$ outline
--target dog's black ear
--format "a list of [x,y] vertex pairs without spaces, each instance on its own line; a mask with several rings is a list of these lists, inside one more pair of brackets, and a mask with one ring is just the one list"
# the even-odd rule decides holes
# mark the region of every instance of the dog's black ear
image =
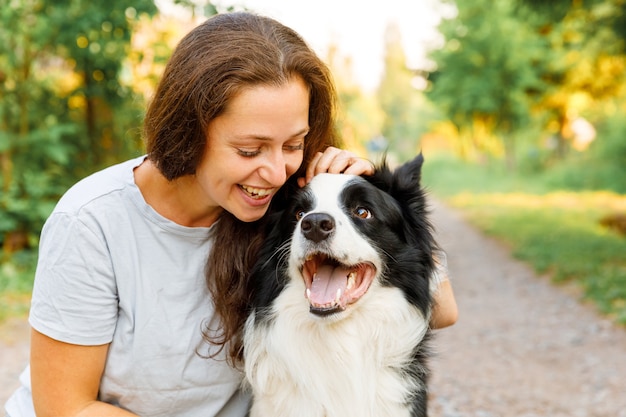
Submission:
[[381,190],[389,193],[397,198],[403,196],[406,192],[415,193],[420,189],[421,174],[421,170],[424,160],[423,154],[420,152],[414,159],[400,166],[393,170],[388,166],[386,155],[383,155],[382,159],[377,165],[374,174],[370,176],[364,176],[367,180]]
[[421,169],[424,162],[423,154],[421,152],[411,161],[407,162],[396,169],[394,175],[398,189],[408,189],[420,186],[421,176]]
[[421,152],[412,160],[405,163],[394,170],[392,176],[392,185],[389,192],[403,207],[407,211],[405,217],[409,215],[419,217],[425,215],[426,211],[426,205],[425,192],[421,185],[421,171],[424,161],[423,155]]

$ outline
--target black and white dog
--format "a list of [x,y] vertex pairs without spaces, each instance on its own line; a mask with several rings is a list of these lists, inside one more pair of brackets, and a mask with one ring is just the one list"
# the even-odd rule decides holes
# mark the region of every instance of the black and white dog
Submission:
[[428,339],[432,289],[429,282],[435,271],[433,251],[437,248],[427,216],[426,199],[420,181],[423,159],[421,155],[392,172],[384,162],[371,177],[329,174],[319,174],[297,194],[290,206],[273,225],[252,277],[252,303],[244,334],[245,373],[253,395],[252,417],[406,417],[426,416]]

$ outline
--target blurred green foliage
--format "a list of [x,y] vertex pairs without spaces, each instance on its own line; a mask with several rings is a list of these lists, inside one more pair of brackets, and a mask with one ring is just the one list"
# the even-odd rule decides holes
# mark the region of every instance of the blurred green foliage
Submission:
[[414,155],[414,151],[418,146],[420,136],[428,130],[427,117],[423,117],[429,112],[427,102],[422,93],[411,87],[414,74],[406,65],[406,56],[402,47],[402,40],[400,31],[397,26],[390,24],[385,33],[385,45],[384,70],[377,91],[376,98],[384,115],[381,127],[380,133],[385,139],[387,145],[399,161],[410,160]]
[[107,164],[140,152],[141,143],[137,133],[141,111],[131,90],[120,82],[121,69],[128,52],[133,20],[140,13],[155,14],[156,8],[151,0],[132,1],[114,0],[106,2],[34,0],[11,0],[7,6],[0,9],[0,166],[2,174],[0,182],[0,240],[5,254],[34,247],[43,222],[62,193],[79,178]]
[[145,98],[134,91],[124,80],[133,32],[140,18],[153,16],[158,12],[153,0],[112,0],[105,2],[42,0],[6,0],[0,10],[0,314],[24,311],[34,274],[38,238],[43,223],[64,191],[79,179],[107,165],[141,154],[143,150],[140,134]]
[[615,114],[602,121],[598,126],[598,136],[600,140],[594,141],[586,152],[573,152],[559,164],[555,164],[552,168],[541,172],[547,184],[552,188],[558,188],[572,190],[609,190],[626,195],[626,121],[621,114]]
[[[485,0],[458,0],[452,3],[457,11],[456,15],[442,22],[440,29],[444,37],[444,46],[431,52],[430,57],[437,67],[429,73],[430,84],[427,95],[442,113],[441,118],[452,126],[445,135],[452,143],[457,153],[468,159],[505,158],[510,169],[519,167],[546,170],[586,150],[589,143],[575,126],[583,119],[600,130],[594,140],[617,146],[615,136],[608,136],[604,125],[612,123],[613,115],[626,112],[626,59],[624,47],[626,41],[624,27],[626,4],[620,0],[603,0],[539,2],[531,0],[504,0],[496,2]],[[626,163],[621,152],[602,163]]]

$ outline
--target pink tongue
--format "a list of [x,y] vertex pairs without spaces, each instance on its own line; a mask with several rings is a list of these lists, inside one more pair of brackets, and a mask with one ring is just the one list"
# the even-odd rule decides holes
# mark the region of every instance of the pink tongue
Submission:
[[315,304],[324,305],[328,303],[332,303],[336,298],[338,288],[344,293],[347,285],[347,276],[350,272],[349,269],[341,267],[336,267],[329,265],[324,265],[319,267],[311,285],[310,301]]

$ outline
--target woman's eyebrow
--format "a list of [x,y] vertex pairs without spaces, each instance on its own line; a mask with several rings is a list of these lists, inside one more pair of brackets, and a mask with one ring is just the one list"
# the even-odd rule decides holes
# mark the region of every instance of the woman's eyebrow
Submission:
[[[270,141],[274,139],[273,137],[262,135],[252,134],[248,136],[241,137],[241,139],[251,139],[265,141]],[[310,129],[309,127],[306,127],[290,136],[290,138],[295,138],[309,133]]]

